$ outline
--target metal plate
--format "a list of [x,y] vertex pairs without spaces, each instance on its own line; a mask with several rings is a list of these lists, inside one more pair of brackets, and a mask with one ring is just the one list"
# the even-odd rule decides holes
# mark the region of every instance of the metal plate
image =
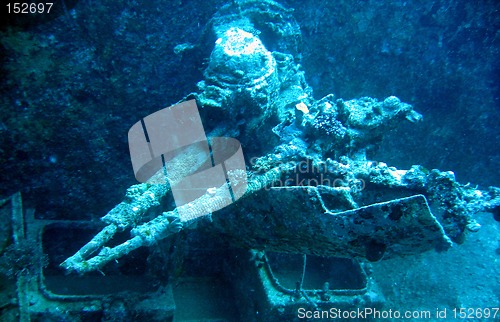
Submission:
[[247,247],[280,252],[301,253],[323,256],[348,257],[361,257],[374,261],[398,255],[402,256],[421,253],[435,248],[448,249],[452,244],[440,224],[431,212],[424,195],[416,195],[375,204],[348,211],[333,213],[328,210],[317,187],[282,187],[261,191],[220,212],[213,216],[213,223],[216,228],[236,243]]

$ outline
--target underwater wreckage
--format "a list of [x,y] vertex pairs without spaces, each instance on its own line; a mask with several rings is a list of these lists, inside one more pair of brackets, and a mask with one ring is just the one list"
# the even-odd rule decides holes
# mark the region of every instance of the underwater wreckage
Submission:
[[[409,105],[392,96],[380,102],[368,97],[346,101],[330,95],[315,101],[300,65],[300,30],[289,11],[274,2],[243,1],[225,6],[212,19],[200,45],[183,44],[176,47],[179,54],[215,43],[203,79],[198,85],[200,92],[190,94],[185,100],[200,106],[208,137],[228,136],[239,139],[251,164],[248,173],[248,184],[243,187],[242,200],[210,217],[210,226],[244,246],[257,249],[342,257],[358,257],[376,260],[393,256],[417,253],[433,248],[445,249],[461,238],[465,230],[474,231],[479,229],[473,214],[498,208],[498,188],[492,187],[486,192],[456,183],[453,172],[429,171],[417,165],[408,170],[399,170],[382,162],[367,160],[366,154],[380,143],[383,134],[403,122],[419,122],[423,117]],[[181,207],[190,207],[191,216],[179,217],[179,208],[164,212],[149,222],[144,222],[143,217],[151,208],[164,209],[164,201],[169,191],[169,185],[143,183],[129,188],[125,199],[102,218],[107,225],[95,238],[61,265],[68,270],[82,273],[96,269],[138,247],[150,245],[199,221],[198,217],[211,214],[222,196],[209,190],[197,200]],[[193,163],[189,150],[175,161],[187,165],[170,176],[182,177],[199,170],[205,160]],[[131,229],[132,238],[121,245],[110,248],[104,246],[116,232]],[[431,212],[428,202],[436,206]]]
[[[349,100],[337,99],[331,94],[317,100],[312,97],[312,89],[307,83],[300,63],[301,33],[291,11],[272,1],[237,1],[224,6],[214,16],[198,44],[179,44],[175,52],[182,56],[212,48],[202,82],[198,83],[199,91],[190,94],[179,103],[184,106],[198,107],[208,138],[231,137],[241,142],[247,165],[246,171],[236,169],[228,171],[228,182],[203,192],[196,200],[173,208],[171,189],[185,177],[207,167],[207,159],[197,158],[196,145],[174,157],[176,163],[183,165],[168,173],[170,182],[158,184],[153,181],[164,176],[161,168],[151,181],[131,186],[122,201],[101,218],[105,225],[92,239],[60,265],[67,271],[81,274],[96,271],[143,246],[151,246],[190,229],[195,229],[250,251],[233,250],[237,263],[227,264],[233,273],[235,288],[243,290],[248,283],[261,283],[266,304],[258,304],[261,310],[267,310],[269,321],[275,316],[295,312],[300,303],[316,307],[333,303],[338,307],[381,305],[383,297],[364,269],[365,262],[422,253],[433,249],[445,250],[463,239],[466,232],[480,229],[474,218],[475,213],[486,211],[499,213],[500,189],[496,187],[483,190],[458,183],[450,171],[428,170],[418,165],[402,170],[368,158],[369,153],[377,148],[385,133],[405,122],[419,122],[423,117],[409,105],[392,96],[380,101],[367,97]],[[326,283],[310,291],[303,288],[306,256],[311,256],[310,268],[323,259],[322,265],[344,265],[358,273],[356,286],[335,288]],[[302,272],[302,280],[288,287],[278,277],[276,265],[284,265],[280,253],[299,254],[303,260],[290,259]],[[175,307],[168,284],[157,292],[166,305],[161,313],[156,305],[154,313],[171,318]],[[107,310],[88,295],[71,299],[83,301],[88,311]],[[138,299],[136,312],[152,308],[155,304]],[[44,290],[53,301],[65,301],[68,297]],[[228,186],[241,198],[233,203],[225,192]],[[124,233],[131,233],[130,238],[114,242],[115,237]],[[108,310],[121,311],[120,305],[108,303]],[[243,300],[252,295],[240,295]]]

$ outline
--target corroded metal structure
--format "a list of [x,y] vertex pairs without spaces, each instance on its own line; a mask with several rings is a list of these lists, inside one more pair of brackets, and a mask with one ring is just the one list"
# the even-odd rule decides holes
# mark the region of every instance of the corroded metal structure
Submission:
[[[452,239],[459,239],[466,229],[478,229],[473,217],[474,212],[498,208],[498,188],[482,191],[457,184],[452,172],[429,171],[416,165],[409,170],[398,170],[383,163],[367,160],[367,154],[379,144],[385,132],[404,122],[419,122],[422,116],[393,95],[381,102],[368,98],[343,101],[330,95],[315,101],[300,65],[300,30],[288,10],[273,2],[238,1],[227,5],[215,15],[199,45],[183,45],[182,48],[213,47],[205,73],[205,79],[198,84],[199,92],[190,94],[187,99],[195,99],[201,109],[209,136],[233,136],[241,142],[251,166],[248,171],[248,186],[242,200],[230,210],[215,212],[212,227],[227,235],[232,235],[248,247],[345,257],[384,258],[372,255],[372,248],[383,253],[410,254],[429,249],[429,245],[437,245],[442,249],[449,247]],[[170,187],[166,185],[142,185],[129,188],[126,199],[109,212],[102,220],[108,225],[85,246],[62,264],[64,268],[82,273],[100,268],[107,262],[116,259],[141,246],[151,245],[191,225],[199,220],[184,220],[178,216],[179,209],[164,211]],[[220,202],[217,191],[223,187],[215,188],[181,208],[183,212],[192,212],[191,219],[208,214]],[[132,239],[111,248],[104,245],[120,230],[132,231]],[[152,221],[144,220],[149,211],[161,212]],[[177,157],[178,164],[191,158],[188,152]],[[426,201],[441,214],[434,216]],[[237,215],[225,217],[227,211]]]

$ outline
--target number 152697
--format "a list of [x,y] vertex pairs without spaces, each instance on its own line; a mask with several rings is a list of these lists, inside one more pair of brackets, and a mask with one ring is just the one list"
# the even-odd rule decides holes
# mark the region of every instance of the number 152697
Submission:
[[9,15],[10,14],[35,14],[50,13],[50,11],[53,5],[53,3],[8,3],[7,6]]

